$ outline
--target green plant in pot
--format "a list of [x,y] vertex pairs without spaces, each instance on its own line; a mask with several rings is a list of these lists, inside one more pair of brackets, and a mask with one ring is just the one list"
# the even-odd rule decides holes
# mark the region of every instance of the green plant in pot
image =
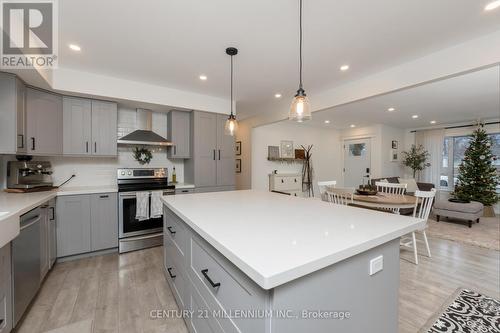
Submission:
[[464,201],[474,201],[481,202],[485,207],[484,216],[494,216],[494,212],[492,206],[499,201],[499,196],[496,189],[500,181],[494,162],[498,158],[492,154],[492,143],[482,125],[473,132],[470,143],[465,152],[464,157],[459,167],[457,181],[454,192],[452,194],[453,197]]
[[430,166],[430,162],[427,162],[430,156],[427,150],[421,145],[417,146],[413,144],[409,151],[403,151],[402,153],[403,157],[402,164],[407,167],[411,168],[413,172],[413,178],[416,178],[416,174],[421,171]]

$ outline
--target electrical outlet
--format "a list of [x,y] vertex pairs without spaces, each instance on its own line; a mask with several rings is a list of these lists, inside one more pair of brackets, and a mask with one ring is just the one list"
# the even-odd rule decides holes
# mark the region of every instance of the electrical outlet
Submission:
[[375,274],[380,271],[383,270],[383,255],[381,255],[371,260],[370,261],[370,276]]

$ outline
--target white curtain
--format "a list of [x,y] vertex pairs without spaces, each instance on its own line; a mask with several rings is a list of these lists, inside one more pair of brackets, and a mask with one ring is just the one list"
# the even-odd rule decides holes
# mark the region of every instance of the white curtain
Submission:
[[429,160],[430,166],[421,171],[419,177],[419,181],[433,183],[437,189],[439,188],[442,162],[442,158],[445,130],[443,129],[437,129],[435,130],[417,131],[415,137],[416,146],[421,145],[430,153]]

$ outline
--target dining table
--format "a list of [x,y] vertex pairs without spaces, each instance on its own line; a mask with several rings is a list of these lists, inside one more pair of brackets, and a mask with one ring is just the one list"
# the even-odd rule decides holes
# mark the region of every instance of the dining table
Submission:
[[413,196],[407,195],[388,194],[387,193],[380,192],[374,195],[369,195],[353,194],[353,204],[355,205],[367,207],[372,208],[377,208],[382,209],[395,210],[407,208],[414,208],[416,203],[417,198]]

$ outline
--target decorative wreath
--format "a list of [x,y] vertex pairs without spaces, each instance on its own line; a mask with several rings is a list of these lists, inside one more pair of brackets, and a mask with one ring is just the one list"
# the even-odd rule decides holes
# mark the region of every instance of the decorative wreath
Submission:
[[135,160],[139,162],[141,165],[148,164],[151,160],[153,156],[150,150],[146,148],[140,148],[136,147],[133,152],[133,156]]

